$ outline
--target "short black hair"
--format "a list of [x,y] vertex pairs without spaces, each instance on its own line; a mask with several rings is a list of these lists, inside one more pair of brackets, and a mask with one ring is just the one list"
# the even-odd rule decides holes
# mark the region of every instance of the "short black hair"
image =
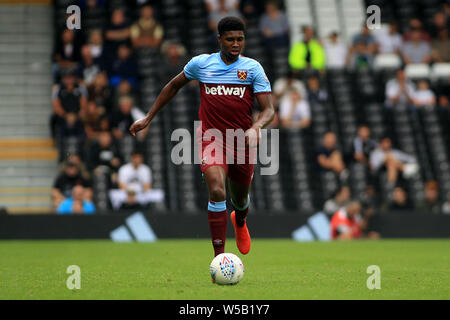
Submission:
[[245,32],[245,26],[243,21],[239,18],[232,16],[227,16],[220,20],[218,24],[218,32],[221,36],[224,32],[229,31],[241,31]]

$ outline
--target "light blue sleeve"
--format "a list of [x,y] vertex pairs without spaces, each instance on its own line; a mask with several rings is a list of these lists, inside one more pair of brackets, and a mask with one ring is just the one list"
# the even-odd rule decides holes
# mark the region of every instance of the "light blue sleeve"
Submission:
[[70,214],[72,209],[72,204],[70,200],[71,199],[66,199],[61,202],[57,209],[57,213],[60,214]]
[[195,56],[197,57],[193,57],[185,66],[184,69],[184,73],[187,79],[192,80],[197,80],[198,78],[198,73],[199,65],[198,67],[199,60],[201,56]]
[[85,214],[94,214],[95,212],[95,207],[93,203],[89,202],[84,202],[83,206],[83,210]]
[[255,72],[253,80],[253,92],[256,93],[271,92],[271,87],[270,82],[267,77],[262,66],[257,62],[254,71]]

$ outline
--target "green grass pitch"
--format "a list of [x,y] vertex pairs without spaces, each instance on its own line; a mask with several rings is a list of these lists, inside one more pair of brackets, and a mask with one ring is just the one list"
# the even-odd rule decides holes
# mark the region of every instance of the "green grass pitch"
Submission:
[[[0,241],[0,299],[229,299],[234,300],[263,299],[450,299],[450,240],[390,240],[320,243],[300,243],[285,239],[254,239],[250,253],[245,256],[239,254],[233,239],[228,239],[226,251],[240,255],[245,267],[245,276],[237,286],[220,286],[210,283],[209,264],[212,258],[212,248],[208,239],[194,240],[160,240],[154,243],[114,243],[110,241]],[[81,271],[81,289],[69,290],[66,286],[67,275],[66,270],[69,265],[78,265]],[[381,289],[369,290],[366,285],[368,277],[367,267],[371,265],[378,265],[381,271]]]

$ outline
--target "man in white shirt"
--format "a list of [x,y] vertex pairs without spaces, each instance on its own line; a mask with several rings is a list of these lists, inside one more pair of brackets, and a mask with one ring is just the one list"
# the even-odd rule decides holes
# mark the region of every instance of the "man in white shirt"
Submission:
[[345,68],[347,60],[348,49],[345,44],[338,40],[338,33],[333,31],[330,35],[327,41],[324,42],[324,47],[326,54],[326,62],[327,68],[336,69],[341,69]]
[[386,106],[391,107],[398,104],[408,104],[412,103],[413,98],[415,90],[413,82],[407,79],[404,69],[399,69],[396,73],[396,78],[389,80],[386,84],[385,92],[386,98]]
[[282,126],[286,128],[301,129],[309,127],[311,118],[309,105],[306,99],[303,98],[299,92],[295,90],[291,90],[288,96],[285,97],[281,100],[279,113]]
[[378,46],[379,53],[384,54],[400,54],[400,51],[403,44],[402,36],[399,34],[398,29],[396,22],[392,21],[389,25],[389,29],[378,32],[374,34],[379,47]]
[[143,163],[144,158],[142,153],[138,151],[133,151],[131,158],[131,162],[124,165],[119,169],[118,176],[119,189],[114,189],[109,192],[111,202],[114,209],[118,209],[127,197],[127,191],[134,191],[136,194],[136,201],[143,205],[146,205],[150,202],[162,201],[164,196],[161,190],[152,190],[152,176],[151,169],[147,165]]

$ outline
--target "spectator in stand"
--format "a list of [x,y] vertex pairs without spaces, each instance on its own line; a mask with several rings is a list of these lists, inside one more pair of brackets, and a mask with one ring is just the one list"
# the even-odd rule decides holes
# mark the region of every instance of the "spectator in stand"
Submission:
[[397,212],[404,212],[409,211],[414,209],[414,208],[411,202],[410,202],[406,192],[402,187],[395,187],[392,193],[392,199],[390,202],[389,207],[388,205],[389,210]]
[[138,69],[137,63],[134,58],[131,48],[125,44],[121,44],[118,49],[117,57],[112,63],[108,72],[109,78],[109,82],[112,87],[115,87],[124,79],[131,83],[132,87],[137,85]]
[[426,42],[429,43],[431,39],[430,35],[426,32],[424,31],[424,27],[422,22],[420,19],[416,18],[411,18],[409,21],[407,30],[403,33],[403,42],[409,41],[412,37],[412,33],[417,30],[421,31],[420,32],[420,39],[421,39]]
[[109,55],[107,54],[103,41],[103,37],[102,32],[103,31],[95,29],[97,30],[92,30],[89,34],[88,42],[87,45],[89,48],[91,52],[91,54],[95,61],[102,65],[106,65],[108,62]]
[[326,64],[326,58],[325,51],[322,45],[319,40],[315,38],[315,34],[314,29],[310,26],[302,26],[303,40],[296,43],[292,45],[289,55],[289,63],[291,68],[298,73],[303,72],[309,73],[312,71],[324,71]]
[[81,2],[81,7],[82,15],[81,19],[84,31],[90,31],[96,29],[102,29],[106,23],[104,1],[100,0],[86,0]]
[[123,44],[128,45],[130,41],[130,29],[129,24],[127,21],[124,9],[116,8],[112,12],[110,25],[108,27],[105,33],[105,38],[106,42],[107,50],[115,55],[117,53],[119,46]]
[[80,54],[79,47],[75,39],[75,32],[72,30],[64,29],[61,35],[61,37],[56,43],[53,54],[53,63],[54,61],[53,69],[54,83],[58,82],[59,77],[62,70],[72,69],[76,68],[77,64],[80,59]]
[[[77,150],[81,150],[83,144],[85,140],[86,135],[83,123],[76,113],[72,112],[68,112],[64,120],[65,120],[62,126],[60,131],[60,135],[58,140],[60,143],[60,151],[63,151],[62,145],[69,139],[73,139],[77,147]],[[65,156],[61,153],[60,157],[61,161]]]
[[448,32],[450,28],[450,20],[447,19],[445,13],[441,11],[435,13],[433,19],[433,23],[431,27],[431,35],[432,39],[436,39],[439,38],[440,33],[443,31],[448,33]]
[[131,39],[134,49],[145,48],[158,48],[161,44],[163,37],[164,32],[162,27],[154,18],[154,12],[153,8],[149,5],[144,5],[140,11],[140,17],[138,21],[134,23],[131,27]]
[[92,200],[92,195],[91,182],[87,179],[82,176],[77,165],[72,162],[68,162],[65,167],[64,171],[59,174],[56,179],[53,186],[52,193],[53,202],[56,207],[66,198],[70,197],[73,187],[77,185],[80,185],[84,187],[86,192],[84,194],[86,200]]
[[127,196],[125,201],[121,204],[120,209],[121,210],[141,210],[144,208],[143,207],[137,200],[136,195],[137,195],[135,190],[131,189],[127,189],[129,190],[126,190]]
[[92,85],[96,77],[102,70],[102,66],[97,62],[95,60],[88,45],[84,45],[81,49],[81,56],[82,58],[77,67],[77,75],[80,80],[80,84],[88,88]]
[[337,190],[336,190],[333,196],[325,202],[323,209],[324,212],[329,215],[333,215],[334,214],[339,210],[347,205],[351,199],[351,191],[349,187],[345,185],[341,187]]
[[366,125],[360,125],[357,131],[357,135],[353,141],[353,157],[356,161],[365,165],[369,165],[369,158],[372,151],[377,147],[377,143],[371,137],[371,133],[369,127]]
[[371,68],[373,63],[374,57],[378,50],[378,46],[376,42],[375,37],[371,34],[370,30],[366,24],[364,23],[362,27],[361,33],[354,36],[349,52],[347,59],[349,67],[354,69],[363,68]]
[[54,112],[50,120],[52,138],[58,137],[61,128],[65,123],[65,119],[68,113],[75,113],[82,119],[86,111],[87,103],[87,92],[85,87],[76,83],[76,78],[73,72],[66,72],[63,77],[62,81],[62,85],[58,85],[54,86],[52,94],[52,104]]
[[323,138],[322,146],[318,149],[317,154],[317,162],[321,171],[330,171],[336,173],[343,182],[348,178],[348,171],[343,160],[342,153],[338,150],[337,145],[337,140],[336,135],[332,132],[326,132]]
[[60,204],[57,209],[57,214],[95,214],[95,207],[92,202],[85,199],[84,190],[83,186],[79,185],[75,185],[72,190],[72,196],[63,200]]
[[159,79],[161,84],[164,85],[170,81],[174,76],[176,76],[183,67],[188,61],[188,57],[186,55],[186,50],[184,46],[175,42],[165,41],[161,47],[161,51],[163,55],[163,59],[159,65]]
[[307,92],[305,86],[302,81],[296,78],[294,73],[291,69],[286,77],[277,79],[273,85],[273,94],[274,104],[278,104],[283,98],[288,97],[291,90],[295,90],[299,92],[303,97],[307,97]]
[[378,32],[375,36],[378,47],[379,53],[384,54],[400,54],[403,43],[402,37],[398,30],[398,24],[394,21],[389,22],[389,29],[385,31]]
[[361,215],[362,207],[358,201],[352,201],[334,214],[331,220],[331,235],[333,240],[350,240],[362,238],[362,237],[370,239],[377,239],[380,237],[378,233],[371,231],[366,234],[362,233],[367,230],[370,214],[365,214],[363,218]]
[[431,48],[429,43],[422,39],[422,33],[421,29],[416,28],[411,30],[409,39],[404,43],[402,47],[401,52],[402,57],[405,64],[412,64],[425,63],[427,64],[431,62]]
[[119,102],[121,98],[127,96],[131,97],[134,101],[138,101],[138,95],[134,92],[133,88],[128,80],[124,79],[118,84],[118,85],[113,92],[111,100],[112,100],[112,110],[118,110],[119,108]]
[[442,205],[439,199],[439,188],[438,184],[435,180],[431,180],[426,182],[424,190],[425,197],[419,204],[417,209],[422,212],[426,213],[430,213],[437,214],[441,213]]
[[392,149],[392,142],[390,138],[386,136],[381,139],[378,146],[370,155],[369,161],[371,169],[375,173],[386,170],[388,181],[393,186],[396,184],[399,174],[402,174],[406,179],[417,173],[418,169],[417,160],[412,156],[397,149]]
[[98,107],[103,109],[102,114],[111,111],[111,89],[108,84],[108,77],[106,72],[100,72],[94,79],[93,83],[88,89],[88,97],[89,101],[93,101]]
[[119,169],[123,161],[122,155],[116,141],[113,138],[109,131],[102,131],[98,134],[98,138],[91,145],[89,149],[89,159],[88,166],[90,170],[94,170],[100,166],[107,167],[110,172],[117,172]]
[[434,107],[436,104],[436,98],[434,92],[430,90],[428,82],[425,80],[419,80],[417,84],[417,89],[414,93],[412,98],[414,106],[419,108],[422,107]]
[[332,32],[324,43],[324,47],[326,55],[326,67],[329,69],[344,69],[346,65],[347,59],[348,49],[346,45],[338,39],[339,36],[337,32]]
[[209,13],[208,21],[208,25],[210,29],[213,33],[215,43],[217,43],[217,26],[219,21],[223,18],[229,16],[234,16],[242,19],[243,18],[239,10],[239,1],[221,0],[216,0],[210,1],[206,0],[205,3],[207,9]]
[[[119,101],[119,109],[113,112],[111,123],[113,135],[118,140],[122,139],[125,135],[129,134],[129,128],[133,122],[144,117],[145,115],[141,110],[133,105],[134,103],[132,98],[128,96],[123,96]],[[145,137],[147,130],[143,130],[142,134],[137,136],[140,141]]]
[[144,206],[153,201],[162,201],[162,195],[159,191],[158,193],[152,192],[152,178],[151,169],[144,163],[144,157],[142,153],[138,151],[133,151],[131,158],[131,162],[123,165],[119,170],[118,177],[119,189],[110,190],[110,199],[114,209],[119,209],[126,200],[127,198],[127,193],[134,192],[136,193],[136,199],[140,204]]
[[310,76],[309,76],[307,81],[308,97],[309,103],[313,106],[316,104],[323,104],[327,102],[328,98],[328,94],[326,89],[321,86],[321,83],[318,77],[314,75]]
[[449,31],[448,29],[444,29],[439,31],[437,38],[433,38],[432,42],[431,43],[431,53],[433,62],[450,62],[450,48]]
[[265,13],[261,17],[259,23],[259,30],[262,36],[263,43],[268,50],[276,49],[282,47],[289,47],[289,26],[287,17],[286,13],[280,10],[276,1],[268,1],[265,5]]
[[307,100],[296,90],[291,90],[288,95],[288,97],[284,97],[280,102],[280,108],[279,115],[282,127],[292,129],[303,129],[309,127],[311,122],[311,116],[309,104]]
[[442,213],[445,214],[450,214],[450,194],[448,195],[448,199],[442,206]]
[[389,108],[400,104],[403,105],[407,105],[412,104],[415,90],[414,84],[411,80],[407,79],[404,69],[399,69],[396,73],[396,78],[389,80],[386,84],[385,92],[386,100],[385,105]]

